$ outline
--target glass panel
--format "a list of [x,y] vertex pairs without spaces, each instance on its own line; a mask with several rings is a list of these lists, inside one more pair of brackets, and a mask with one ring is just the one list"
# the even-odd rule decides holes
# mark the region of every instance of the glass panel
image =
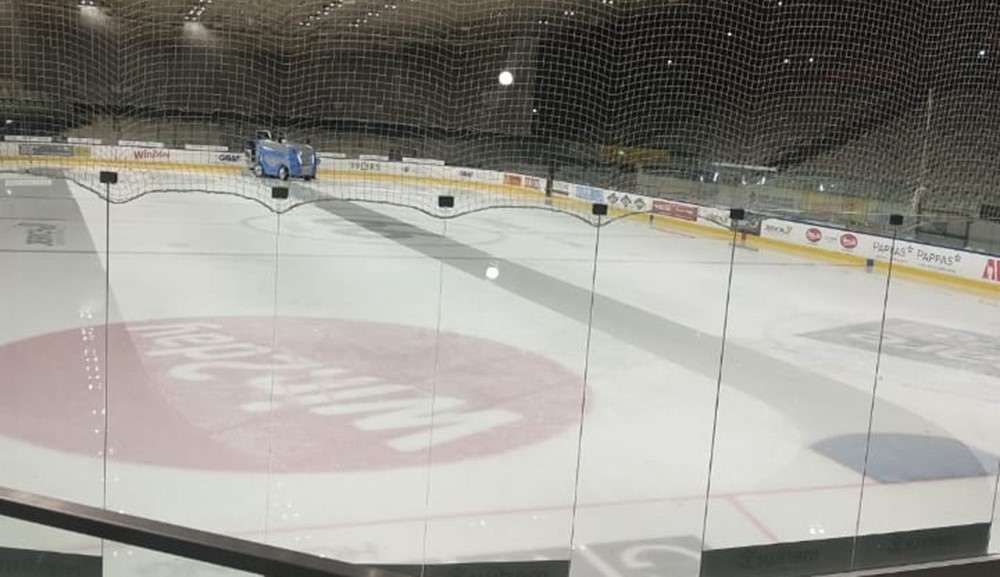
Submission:
[[[359,563],[421,563],[426,508],[428,454],[426,444],[434,398],[434,379],[441,265],[427,250],[440,240],[444,222],[408,207],[338,200],[324,200],[296,207],[280,217],[275,349],[283,355],[269,386],[272,421],[268,531],[271,544]],[[313,187],[322,192],[375,198],[377,187],[338,180],[335,190],[324,180]]]
[[642,573],[685,577],[698,575],[712,429],[731,251],[726,230],[709,224],[704,211],[699,225],[696,207],[657,200],[660,210],[689,215],[690,221],[642,215],[619,219],[601,228],[592,335],[588,368],[588,404],[584,425],[573,560],[573,575],[588,576],[606,575],[607,566],[622,575]]
[[[856,253],[859,241],[851,232],[752,215],[738,226],[750,232],[738,234],[733,249],[735,254],[707,525],[705,575],[736,574],[752,570],[765,574],[807,574],[844,570],[849,566],[855,532],[877,353],[877,339],[855,338],[857,326],[874,326],[876,338],[885,296],[886,271],[868,266]],[[886,410],[911,427],[925,426],[924,419],[903,407],[887,406]]]
[[104,390],[99,377],[103,367],[106,288],[105,258],[107,233],[106,206],[101,197],[64,179],[0,172],[0,370],[0,485],[96,505],[103,504]]
[[[926,533],[907,547],[891,551],[891,555],[863,560],[869,565],[912,562],[986,552],[994,510],[1000,430],[997,414],[1000,392],[997,388],[997,357],[1000,346],[997,301],[973,290],[933,282],[943,275],[928,268],[980,275],[988,259],[970,252],[936,247],[900,240],[895,244],[895,258],[881,343],[881,356],[860,530],[862,535],[920,530]],[[845,327],[843,345],[849,347],[878,340],[879,328],[877,322]],[[918,420],[900,418],[900,409],[922,417]]]
[[[436,357],[434,423],[430,438],[430,465],[425,553],[428,564],[490,560],[567,562],[570,553],[589,320],[597,234],[587,215],[572,216],[542,208],[496,208],[448,220],[445,234],[420,248],[441,265],[441,303]],[[459,202],[478,203],[478,192],[459,198]]]
[[48,577],[54,575],[72,575],[76,577],[203,577],[231,577],[248,576],[253,574],[123,544],[58,530],[35,524],[0,518],[0,566],[5,574],[20,577]]
[[101,567],[102,541],[96,538],[0,516],[0,567],[5,575],[20,577],[48,577],[52,575],[72,575],[76,577],[101,577]]
[[272,367],[287,362],[274,347],[276,215],[261,204],[238,196],[218,194],[152,193],[112,207],[110,233],[110,314],[108,365],[109,431],[107,474],[108,509],[248,538],[258,538],[264,533],[272,424],[268,409]]
[[1000,525],[997,524],[1000,519],[1000,467],[998,467],[994,491],[993,514],[991,520],[992,529],[989,549],[989,553],[994,555],[1000,553]]
[[236,570],[207,563],[118,543],[105,541],[103,545],[103,577],[255,577],[259,574]]

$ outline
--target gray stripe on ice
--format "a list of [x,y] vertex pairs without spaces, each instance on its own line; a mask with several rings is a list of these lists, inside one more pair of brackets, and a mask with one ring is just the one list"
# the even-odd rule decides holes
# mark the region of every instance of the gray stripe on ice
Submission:
[[[774,358],[748,347],[729,342],[726,349],[726,369],[723,384],[761,400],[794,420],[800,427],[807,444],[832,435],[866,430],[870,395],[820,373]],[[591,296],[588,290],[517,263],[497,258],[484,251],[428,231],[355,203],[334,201],[317,203],[318,207],[336,216],[480,279],[487,264],[499,263],[503,273],[496,283],[503,289],[584,324],[588,323]],[[720,337],[685,326],[624,302],[598,294],[595,299],[594,328],[675,364],[713,379],[718,377]],[[951,436],[925,418],[880,398],[876,411],[877,429],[944,437]],[[387,227],[371,224],[391,222],[392,237],[383,234]]]

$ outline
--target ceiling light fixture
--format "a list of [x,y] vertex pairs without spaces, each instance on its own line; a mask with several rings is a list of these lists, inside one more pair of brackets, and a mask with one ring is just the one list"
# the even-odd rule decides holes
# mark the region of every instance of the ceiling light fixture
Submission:
[[326,17],[329,17],[334,9],[342,8],[345,3],[345,0],[333,0],[322,5],[310,14],[305,19],[298,22],[298,26],[311,27],[313,23],[319,24],[319,21]]
[[212,5],[213,0],[198,0],[187,12],[184,17],[184,22],[199,22],[201,17],[209,5]]

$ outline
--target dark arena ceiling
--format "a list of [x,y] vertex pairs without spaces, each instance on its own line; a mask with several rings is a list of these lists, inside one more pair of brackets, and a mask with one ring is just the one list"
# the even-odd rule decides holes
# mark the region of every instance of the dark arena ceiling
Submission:
[[[118,134],[137,122],[219,126],[234,139],[252,126],[277,126],[323,138],[348,131],[371,139],[408,139],[410,148],[445,142],[447,150],[473,155],[462,162],[487,165],[499,158],[535,158],[542,149],[570,164],[601,162],[601,150],[609,146],[655,149],[680,162],[723,162],[773,166],[781,170],[861,181],[870,189],[907,191],[927,181],[943,195],[994,195],[1000,180],[988,166],[1000,155],[1000,7],[992,0],[280,0],[0,0],[0,113],[23,130],[60,134],[110,122]],[[515,78],[509,86],[497,81],[505,69]]]

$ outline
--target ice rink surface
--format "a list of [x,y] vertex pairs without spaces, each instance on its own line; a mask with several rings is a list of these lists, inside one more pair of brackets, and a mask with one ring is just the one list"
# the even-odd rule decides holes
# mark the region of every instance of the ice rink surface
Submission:
[[[1000,442],[1000,303],[993,298],[851,266],[742,245],[720,235],[701,235],[639,219],[621,219],[601,225],[545,208],[489,208],[481,192],[446,189],[477,210],[449,220],[430,216],[439,189],[397,182],[340,181],[292,185],[292,200],[341,195],[396,203],[319,200],[276,214],[260,203],[228,194],[156,193],[109,206],[94,193],[67,181],[0,175],[0,251],[4,296],[0,301],[0,484],[357,562],[408,563],[485,559],[573,559],[573,573],[600,575],[696,575],[700,548],[723,548],[993,521]],[[213,175],[211,188],[239,193],[260,184]],[[19,527],[6,544],[31,547],[44,533]],[[186,177],[146,174],[144,182],[176,187]],[[82,552],[94,544],[63,536],[61,549]],[[119,564],[139,563],[124,546]]]

